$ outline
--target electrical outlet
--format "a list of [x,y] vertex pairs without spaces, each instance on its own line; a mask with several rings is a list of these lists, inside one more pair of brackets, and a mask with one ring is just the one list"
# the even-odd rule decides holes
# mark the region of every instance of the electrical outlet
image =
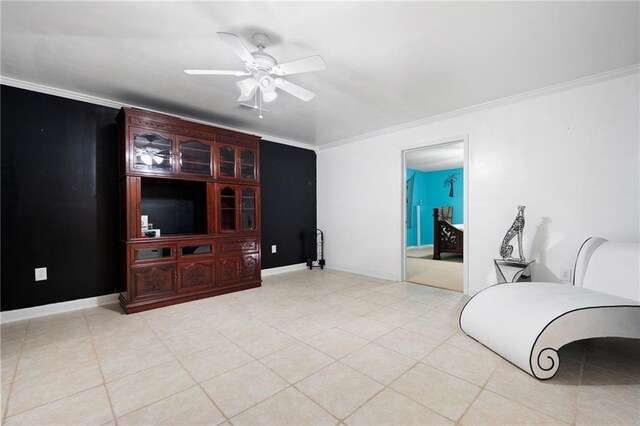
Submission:
[[272,245],[271,248],[271,253],[276,253],[277,251],[277,245]]
[[560,277],[561,281],[570,282],[572,279],[572,269],[561,269],[560,272]]
[[47,269],[46,267],[42,267],[40,268],[35,268],[35,281],[42,281],[47,280]]

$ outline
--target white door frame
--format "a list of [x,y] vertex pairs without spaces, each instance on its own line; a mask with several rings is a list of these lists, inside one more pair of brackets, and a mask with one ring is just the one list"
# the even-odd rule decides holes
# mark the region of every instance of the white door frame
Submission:
[[400,204],[401,212],[401,240],[400,261],[401,269],[397,276],[400,277],[400,281],[405,281],[406,277],[406,181],[406,155],[408,152],[421,150],[439,146],[462,142],[464,151],[463,170],[463,212],[464,234],[463,249],[464,253],[463,268],[463,293],[469,295],[469,238],[470,234],[469,217],[469,149],[468,145],[469,141],[468,135],[463,136],[443,139],[436,141],[424,143],[417,145],[401,148],[400,158],[401,194],[402,195]]

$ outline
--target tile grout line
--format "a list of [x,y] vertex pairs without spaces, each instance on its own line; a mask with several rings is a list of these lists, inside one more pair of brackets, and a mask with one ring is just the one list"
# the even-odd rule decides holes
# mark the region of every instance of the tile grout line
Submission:
[[462,424],[460,422],[473,406],[481,394],[486,390],[486,385],[490,382],[491,378],[495,375],[498,368],[496,367],[490,375],[484,385],[481,386],[479,391],[471,402],[457,420],[453,420],[456,425]]
[[[409,357],[414,363],[402,373],[388,385],[377,380],[377,379],[373,378],[368,375],[357,370],[339,361],[349,355],[348,353],[339,359],[337,359],[332,363],[324,367],[319,370],[312,373],[299,380],[292,385],[294,387],[301,392],[315,403],[319,405],[323,408],[322,406],[309,395],[305,393],[298,389],[295,385],[314,374],[327,368],[334,364],[339,363],[344,366],[351,369],[356,372],[363,375],[369,379],[374,381],[379,384],[383,386],[380,390],[366,400],[352,411],[346,416],[342,419],[335,416],[334,417],[338,419],[342,424],[346,419],[365,405],[372,399],[377,395],[387,389],[388,389],[394,392],[398,392],[393,389],[389,387],[393,382],[397,381],[398,378],[405,374],[414,367],[422,361],[428,354],[420,360],[416,360]],[[339,325],[325,331],[325,332],[337,328],[343,331],[356,337],[361,338],[369,342],[363,346],[364,347],[376,342],[375,340],[371,340],[367,338],[362,337],[341,328],[340,329]],[[441,414],[436,412],[431,408],[424,405],[412,399],[401,393],[399,393],[410,400],[431,411],[438,415],[443,416]],[[386,333],[376,338],[376,340],[393,331],[402,327],[386,323],[385,324],[395,327],[393,329]],[[388,306],[382,306],[378,309],[376,309],[366,314],[357,314],[362,318],[366,317],[372,312],[379,311],[377,310],[383,309]],[[445,342],[449,338],[446,338],[438,345],[432,349],[429,353],[433,352],[435,350]],[[442,306],[446,302],[441,305],[436,306],[428,311],[429,312]],[[301,341],[304,345],[310,346],[305,342]],[[362,348],[361,347],[351,352],[352,353]],[[407,298],[401,298],[397,301],[400,301]],[[407,321],[407,323],[416,319],[414,318],[411,320]],[[406,357],[406,355],[398,353],[398,354]],[[327,354],[332,358],[334,358],[331,355]],[[323,333],[323,332],[316,334],[318,335]],[[275,370],[274,373],[279,374]],[[292,337],[297,339],[294,335]],[[270,366],[264,365],[268,368]],[[315,337],[315,335],[309,337]],[[264,357],[269,356],[268,354]],[[384,292],[380,294],[385,294]],[[280,352],[277,351],[273,353]],[[455,375],[451,377],[456,377]],[[287,348],[283,348],[283,350]]]
[[580,395],[582,392],[582,381],[584,374],[584,369],[587,362],[587,351],[582,351],[580,363],[580,372],[578,376],[578,388],[576,391],[575,403],[573,407],[573,423],[574,425],[578,424],[578,416],[580,400]]
[[[95,358],[101,373],[103,379],[103,383],[107,383],[106,382],[104,378],[104,375],[101,368],[99,364],[97,355],[95,351],[95,346],[93,342],[92,334],[90,332],[90,337],[93,350]],[[167,347],[169,351],[178,362],[180,362],[177,356]],[[163,343],[164,345],[164,342],[157,334],[153,328],[151,328],[151,330]],[[294,336],[290,336],[297,340],[301,343],[307,345],[307,343],[302,341]],[[148,321],[147,318],[143,317],[143,318],[148,325]],[[335,307],[332,305],[326,305],[330,308]],[[273,327],[277,329],[276,327],[272,326],[269,324],[267,324],[268,326]],[[225,335],[224,337],[228,340],[230,340]],[[139,372],[133,372],[135,373],[131,373],[131,374],[135,374]],[[264,322],[257,318],[256,319],[262,322]],[[280,349],[281,350],[287,349],[285,348],[287,347]],[[233,343],[237,346],[238,345],[234,343],[236,342],[231,342]],[[125,377],[129,375],[126,375],[122,377]],[[114,420],[115,418],[115,412],[114,414]],[[86,317],[85,319],[85,324],[86,322]],[[113,412],[113,406],[112,408],[111,406],[112,410]],[[361,315],[359,316],[363,316],[365,315]],[[23,341],[25,337],[23,337]],[[254,318],[256,317],[251,316]],[[319,334],[323,333],[321,332],[322,333],[317,333]],[[242,348],[239,349],[243,350]],[[197,380],[196,383],[198,383]],[[84,312],[83,315],[84,317]],[[25,335],[26,337],[26,332]],[[165,346],[166,348],[166,343]],[[207,348],[203,349],[204,350]],[[277,352],[279,351],[274,351]],[[143,371],[145,370],[140,370]],[[108,396],[108,391],[107,394]]]
[[[405,297],[400,297],[399,300],[389,305],[379,306],[375,309],[364,314],[350,311],[342,304],[335,305],[331,304],[325,304],[319,301],[324,307],[320,309],[314,308],[312,312],[330,311],[334,309],[340,311],[349,312],[357,316],[355,319],[337,323],[332,327],[307,337],[303,340],[280,329],[279,326],[288,322],[304,317],[308,317],[313,319],[311,314],[303,315],[280,322],[271,323],[253,315],[259,312],[255,304],[260,304],[247,297],[247,302],[239,303],[234,305],[225,301],[225,305],[237,310],[243,314],[263,324],[273,330],[283,333],[292,339],[293,343],[284,346],[259,358],[253,356],[236,343],[235,340],[229,337],[204,320],[206,313],[206,309],[198,312],[194,317],[200,320],[209,328],[216,331],[225,339],[244,353],[248,354],[253,363],[256,361],[282,379],[288,384],[285,388],[275,393],[247,408],[242,413],[246,411],[284,391],[290,388],[294,388],[334,418],[338,419],[341,423],[345,423],[347,418],[352,415],[366,405],[374,398],[386,389],[396,392],[398,392],[389,387],[409,371],[414,368],[420,363],[433,368],[443,373],[478,387],[478,385],[456,375],[442,370],[436,365],[431,365],[425,362],[426,358],[435,351],[448,344],[452,337],[456,336],[456,332],[441,340],[423,336],[428,339],[438,343],[418,360],[411,357],[413,364],[400,374],[388,386],[381,382],[382,388],[366,400],[341,420],[327,410],[319,404],[311,397],[297,389],[296,385],[302,381],[324,369],[338,363],[356,371],[366,377],[380,384],[377,380],[345,364],[340,360],[363,348],[358,348],[343,355],[339,358],[333,356],[313,346],[306,341],[327,332],[334,330],[340,330],[340,331],[366,341],[364,347],[371,345],[371,342],[381,346],[378,340],[399,329],[415,334],[415,331],[404,329],[405,325],[410,323],[418,318],[424,318],[430,321],[440,322],[455,314],[455,307],[456,301],[447,299],[438,299],[438,305],[432,305],[423,303],[424,298],[419,301]],[[295,382],[291,383],[267,365],[263,360],[272,355],[285,351],[298,344],[303,345],[326,355],[333,361],[317,370],[306,375]],[[379,311],[386,308],[400,310],[399,307],[393,307],[394,304],[400,303],[403,301],[408,301],[414,303],[418,303],[425,306],[430,306],[429,310],[399,325],[394,324],[374,318],[368,317],[371,313]],[[340,327],[346,323],[356,320],[360,318],[365,318],[374,319],[393,327],[392,329],[374,339],[365,338]],[[458,424],[475,404],[481,394],[485,391],[505,398],[518,406],[525,407],[548,417],[564,422],[553,415],[542,412],[535,408],[526,405],[501,394],[485,388],[495,376],[500,366],[498,365],[491,373],[489,377],[480,388],[480,390],[457,421]],[[27,323],[24,329],[25,331],[21,338],[20,346],[18,351],[16,364],[7,394],[7,409],[3,416],[3,420],[11,416],[7,416],[10,401],[16,380],[16,374],[21,364],[24,360],[24,353],[25,343],[29,335],[29,331],[33,324]],[[177,361],[178,363],[187,373],[207,396],[226,420],[231,421],[226,415],[217,405],[201,386],[201,382],[198,382],[185,367],[182,360],[172,351],[168,347],[164,341],[152,327],[151,329],[152,334],[159,339],[171,355],[172,359]],[[577,420],[577,415],[578,409],[577,402],[581,393],[583,388],[582,384],[587,363],[586,358],[586,352],[583,351],[580,365],[577,390],[573,395],[574,407],[573,406],[574,424]],[[106,388],[106,381],[97,354],[94,336],[90,331],[89,336],[91,341],[94,357],[98,364],[98,367],[101,374],[103,383],[99,386]],[[396,296],[396,292],[388,293],[377,290],[368,290],[369,294],[357,298],[347,295],[343,295],[356,301],[370,296],[372,292]],[[474,351],[470,350],[459,344],[450,344],[450,346],[458,350],[476,354]],[[399,392],[399,394],[406,398],[431,411],[435,412],[433,409]],[[70,397],[94,388],[89,388],[53,401],[50,401],[41,405],[46,405],[62,399]],[[244,364],[202,381],[209,380],[244,366]],[[107,395],[114,420],[117,422],[109,394],[107,389]],[[122,376],[127,377],[157,366],[154,366]],[[142,316],[146,325],[150,326],[149,322],[153,319]],[[132,411],[134,412],[153,404],[160,402],[156,401]],[[382,346],[386,349],[403,356],[408,356],[389,348]],[[88,324],[88,317],[85,309],[83,315],[86,323]],[[603,398],[608,401],[613,400],[622,403],[608,396]],[[198,350],[188,355],[209,349],[209,347]],[[164,397],[159,401],[173,396],[177,393]],[[277,293],[268,293],[270,301],[273,297],[270,296]],[[167,361],[158,365],[165,364],[172,361]],[[431,312],[433,316],[425,316]],[[32,407],[28,411],[40,407]],[[601,369],[597,364],[593,364],[597,367]],[[446,417],[437,412],[436,413],[441,416]],[[286,306],[285,303],[279,306]],[[301,297],[296,294],[296,297]]]
[[83,310],[83,318],[86,324],[93,353],[98,369],[102,378],[102,382],[101,386],[103,387],[109,403],[110,408],[112,415],[112,419],[117,425],[117,420],[111,399],[110,395],[106,386],[106,380],[102,369],[94,342],[93,335],[90,328],[88,319],[86,317],[86,312],[87,311]]
[[[603,395],[597,395],[593,393],[593,391],[588,390],[588,387],[585,387],[584,393],[585,392],[600,399],[604,399],[611,402],[635,409],[637,409],[637,406],[611,397],[607,394]],[[586,352],[585,354],[585,360],[584,367],[589,366],[594,367],[598,370],[604,370],[607,374],[619,377],[622,377],[619,372],[603,367],[596,365],[590,364],[586,359]],[[583,387],[581,384],[580,389],[581,393]]]
[[582,391],[582,385],[583,377],[585,366],[587,356],[584,350],[581,355],[580,369],[579,373],[577,391],[576,389],[573,411],[573,420],[574,418],[573,425],[577,424],[578,420],[579,405],[580,399],[580,395]]
[[[103,378],[103,384],[98,385],[81,390],[59,398],[54,399],[19,412],[15,413],[10,416],[5,416],[6,418],[13,417],[17,415],[22,414],[62,400],[70,397],[75,396],[86,391],[97,388],[97,387],[104,386],[104,376]],[[35,377],[41,376],[45,374],[53,373],[61,370],[66,367],[61,367],[61,368],[45,373],[43,373]],[[89,361],[85,361],[82,363],[91,362]],[[17,369],[18,365],[16,365],[16,373]],[[15,381],[15,373],[13,379]],[[57,313],[52,315],[58,315]],[[7,419],[3,419],[3,422]],[[26,333],[25,338],[26,340]],[[84,313],[83,316],[84,319]],[[97,358],[96,361],[97,364]],[[99,363],[98,366],[99,369]],[[13,380],[12,383],[13,386]]]
[[[311,348],[317,350],[295,336],[289,334],[275,326],[273,326],[263,321],[249,313],[243,312],[255,319],[260,321],[295,340],[298,342],[283,347],[258,358],[249,353],[248,353],[252,358],[284,381],[287,385],[285,388],[263,399],[235,414],[232,418],[236,417],[287,389],[292,388],[301,393],[324,411],[339,421],[341,420],[335,416],[307,394],[298,389],[295,384],[320,371],[336,363],[338,361],[328,354],[324,354],[333,359],[333,362],[308,375],[292,384],[287,379],[283,377],[276,371],[262,361],[262,359],[295,346],[297,344],[302,344]],[[209,380],[245,366],[245,364],[213,377]],[[242,350],[245,350],[235,342],[229,339],[232,343]],[[330,330],[326,330],[317,334],[318,335]],[[292,321],[296,320],[297,318],[290,320]],[[299,318],[306,316],[304,315]]]
[[[174,359],[166,361],[158,364],[117,378],[110,381],[109,383],[111,383],[136,374],[170,363],[175,361],[179,362],[175,354],[170,350],[166,344],[162,339],[151,326],[148,321],[146,317],[142,316],[142,320],[149,326],[150,330],[166,349],[173,358]],[[135,412],[154,404],[179,393],[190,388],[186,388],[171,394],[164,397],[159,400],[153,401],[149,403],[135,409],[124,414],[119,417],[115,417],[115,412],[114,417],[117,425],[119,423],[118,419]]]
[[[386,388],[386,385],[382,384],[383,388],[350,413],[343,419],[341,419],[329,411],[311,396],[296,387],[296,385],[311,376],[339,362],[339,360],[328,354],[324,354],[332,358],[333,362],[309,374],[293,383],[291,383],[277,372],[261,360],[269,356],[285,350],[295,345],[292,344],[261,357],[256,359],[261,364],[283,380],[289,385],[284,389],[266,398],[247,408],[233,417],[235,417],[246,411],[271,398],[281,392],[291,387],[300,392],[314,403],[341,423],[349,416],[376,395],[381,392]],[[323,352],[314,348],[304,341],[276,327],[273,327],[282,332],[283,332],[292,338],[298,341],[298,344],[302,344],[322,353]],[[326,330],[307,337],[312,338],[334,329],[339,328],[339,324]],[[378,381],[342,363],[339,364],[342,365],[353,370],[378,383]],[[374,342],[365,338],[369,342],[363,346],[363,347]],[[365,316],[365,315],[354,313],[361,318]],[[345,330],[342,330],[349,334],[354,335]],[[327,305],[331,308],[335,307],[332,305]],[[378,310],[385,307],[381,307]],[[355,336],[361,338],[361,336]],[[249,315],[253,317],[250,313]],[[349,354],[342,357],[343,358]]]
[[557,421],[564,425],[568,425],[571,424],[552,415],[541,411],[535,408],[529,406],[521,402],[514,400],[499,393],[486,388],[485,391],[492,394],[503,398],[517,405],[525,408],[535,412],[535,413],[539,414]]
[[[11,397],[19,366],[22,358],[22,353],[31,322],[31,319],[28,319],[25,328],[24,333],[21,340],[19,348],[16,354],[17,359],[12,378],[9,387],[6,400],[6,406],[2,416],[2,423],[4,423],[9,416],[8,416],[10,405]],[[21,413],[27,410],[25,410],[18,413],[14,413],[13,415]]]
[[[230,344],[234,346],[254,360],[254,361],[249,362],[233,368],[217,375],[215,375],[202,381],[198,381],[195,377],[192,376],[188,369],[185,368],[180,359],[177,360],[181,365],[193,379],[207,397],[219,411],[223,416],[227,422],[232,423],[230,418],[218,405],[215,401],[202,386],[202,382],[208,381],[221,376],[235,370],[243,367],[253,362],[259,361],[249,353],[221,332],[213,327],[203,320],[208,327],[214,330],[220,334],[224,339],[228,340]],[[210,349],[206,348],[201,351]]]
[[[481,388],[480,392],[476,396],[471,404],[465,411],[465,414],[473,404],[482,392],[486,390],[486,391],[499,396],[519,405],[532,410],[547,417],[552,418],[566,424],[564,420],[560,419],[553,415],[542,411],[536,408],[523,403],[513,399],[508,396],[496,391],[491,390],[486,388],[486,385],[490,383],[491,378],[495,375],[498,370],[499,366],[496,366],[487,380],[484,385],[480,386],[469,381],[465,379],[454,375],[439,368],[435,365],[428,365],[438,370],[451,376],[464,381],[470,384]],[[467,350],[462,348],[456,348],[459,350],[463,350],[469,352],[471,352]],[[462,420],[461,416],[458,420]]]
[[[428,367],[431,367],[437,370],[454,378],[465,381],[467,383],[477,386],[463,379],[444,371],[422,362],[427,356],[436,350],[445,343],[446,339],[435,347],[426,355],[414,364],[411,368],[401,375],[399,376],[389,384],[389,389],[402,395],[412,401],[428,409],[442,417],[451,420],[455,423],[458,422],[442,413],[437,412],[436,410],[422,403],[403,393],[392,388],[391,385],[399,380],[402,375],[406,374],[410,370],[414,368],[419,364],[422,364]],[[469,409],[482,390],[482,388],[476,396],[473,401],[469,405],[465,411]]]
[[[20,415],[21,415],[30,411],[38,409],[50,404],[55,403],[60,401],[80,394],[87,391],[98,388],[103,386],[105,384],[100,384],[95,386],[87,388],[60,398],[54,399],[47,402],[30,408],[11,415],[6,419]],[[4,424],[4,419],[2,423]]]
[[[190,373],[186,370],[179,360],[175,355],[168,347],[164,341],[159,337],[153,328],[150,327],[151,331],[159,340],[165,347],[174,359],[166,361],[151,367],[138,371],[131,373],[113,380],[108,383],[111,383],[117,381],[123,378],[127,377],[173,362],[178,362],[185,372],[191,377]],[[168,398],[176,395],[195,386],[196,385],[177,391],[158,400],[146,404],[124,414],[117,418],[114,410],[114,421],[119,425],[119,419],[152,405],[164,400]],[[147,318],[142,317],[145,322],[150,326],[148,323]],[[220,411],[223,415],[226,419],[226,417],[222,411]],[[197,385],[198,383],[194,378],[194,381]],[[105,386],[106,388],[106,381]],[[107,393],[108,395],[108,388]],[[112,408],[113,411],[113,405]]]
[[[292,387],[298,391],[301,392],[295,385],[300,382],[316,373],[329,367],[339,362],[339,359],[335,359],[334,357],[329,354],[325,354],[334,360],[333,362],[323,367],[318,370],[311,373],[299,380],[292,384],[274,370],[272,369],[261,360],[265,358],[276,353],[281,352],[295,345],[291,344],[272,352],[265,355],[259,358],[253,358],[283,380],[288,384],[287,388],[275,393],[260,401],[247,408],[241,412],[234,415],[234,417],[245,411],[250,409],[283,391],[288,388]],[[344,366],[353,370],[359,374],[362,374],[369,379],[374,381],[379,384],[383,386],[382,389],[369,398],[351,412],[343,419],[337,417],[327,410],[310,396],[303,392],[302,393],[313,402],[322,408],[339,421],[342,422],[348,417],[352,414],[358,410],[374,397],[381,392],[388,388],[388,386],[369,376],[341,362],[339,363]],[[259,318],[256,317],[250,313],[236,306],[237,309],[248,315],[252,318],[265,324],[265,325],[285,334],[293,339],[298,341],[297,345],[298,344],[302,344],[310,347],[317,350],[307,343],[299,338],[295,336],[290,334],[276,326],[267,323]],[[382,306],[378,305],[378,308],[364,314],[353,312],[351,312],[357,315],[361,318],[368,318],[367,315],[385,308],[393,304],[403,300],[411,300],[404,297],[400,297],[397,301],[391,303],[391,304]],[[339,329],[347,333],[355,336],[360,338],[364,338],[339,327],[345,323],[341,323],[333,327],[308,337],[308,338],[312,338],[319,335],[331,330],[335,329]],[[443,300],[440,304],[435,306],[431,305],[433,307],[427,311],[423,314],[417,316],[411,320],[407,321],[405,324],[423,315],[448,303],[448,301]],[[383,321],[381,321],[382,323],[390,326],[395,328],[390,330],[386,333],[376,338],[377,339],[401,327],[394,324],[390,324]],[[409,357],[414,363],[408,369],[398,376],[398,378],[417,365],[422,360],[416,360]],[[375,343],[375,340],[371,340],[367,338],[363,339],[369,342],[362,347]],[[325,304],[327,307],[327,309],[335,308],[339,308],[340,303],[338,306]],[[444,339],[440,344],[433,349],[429,353],[436,349],[448,339]],[[421,404],[416,401],[414,401],[424,407],[433,412],[435,412],[434,410]],[[295,318],[289,321],[293,321],[300,318],[305,317],[311,318],[307,315],[303,315],[302,317]],[[234,370],[243,367],[240,366],[226,372],[227,373]],[[372,295],[368,295],[354,300],[358,300]],[[352,353],[362,348],[359,348],[349,353]],[[213,377],[218,377],[226,373],[222,373],[219,375]],[[350,354],[345,354],[341,359],[349,355]],[[407,355],[397,353],[400,355],[405,356]],[[387,294],[381,292],[379,294]],[[283,323],[289,322],[288,320]],[[415,303],[421,303],[419,302],[414,302]],[[351,321],[346,321],[346,323]],[[226,338],[230,340],[232,339]],[[236,343],[232,341],[232,343]],[[227,415],[223,413],[226,416]]]

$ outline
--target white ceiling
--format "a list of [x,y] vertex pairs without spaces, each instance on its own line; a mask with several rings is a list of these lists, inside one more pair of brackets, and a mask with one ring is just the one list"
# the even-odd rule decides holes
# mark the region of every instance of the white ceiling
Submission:
[[[0,74],[4,77],[76,92],[202,120],[252,132],[317,145],[321,145],[586,76],[639,63],[639,2],[168,2],[1,2],[1,55]],[[325,71],[289,76],[290,81],[316,92],[317,97],[307,104],[283,92],[269,107],[270,113],[261,121],[255,111],[237,107],[238,90],[234,83],[240,77],[184,75],[183,68],[241,69],[240,60],[215,37],[218,31],[237,33],[249,47],[252,32],[267,32],[274,42],[266,50],[282,62],[317,54],[324,58],[328,67]]]
[[456,143],[441,145],[437,145],[432,147],[406,152],[406,167],[410,169],[420,170],[426,172],[459,168],[463,167],[464,161],[464,153],[463,142]]

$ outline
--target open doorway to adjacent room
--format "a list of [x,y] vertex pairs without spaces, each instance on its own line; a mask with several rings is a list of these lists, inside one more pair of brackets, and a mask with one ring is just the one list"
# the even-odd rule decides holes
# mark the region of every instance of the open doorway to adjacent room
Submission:
[[449,143],[405,151],[405,208],[406,216],[405,261],[405,280],[409,282],[456,291],[463,292],[464,280],[464,195],[465,191],[464,142],[458,141]]

